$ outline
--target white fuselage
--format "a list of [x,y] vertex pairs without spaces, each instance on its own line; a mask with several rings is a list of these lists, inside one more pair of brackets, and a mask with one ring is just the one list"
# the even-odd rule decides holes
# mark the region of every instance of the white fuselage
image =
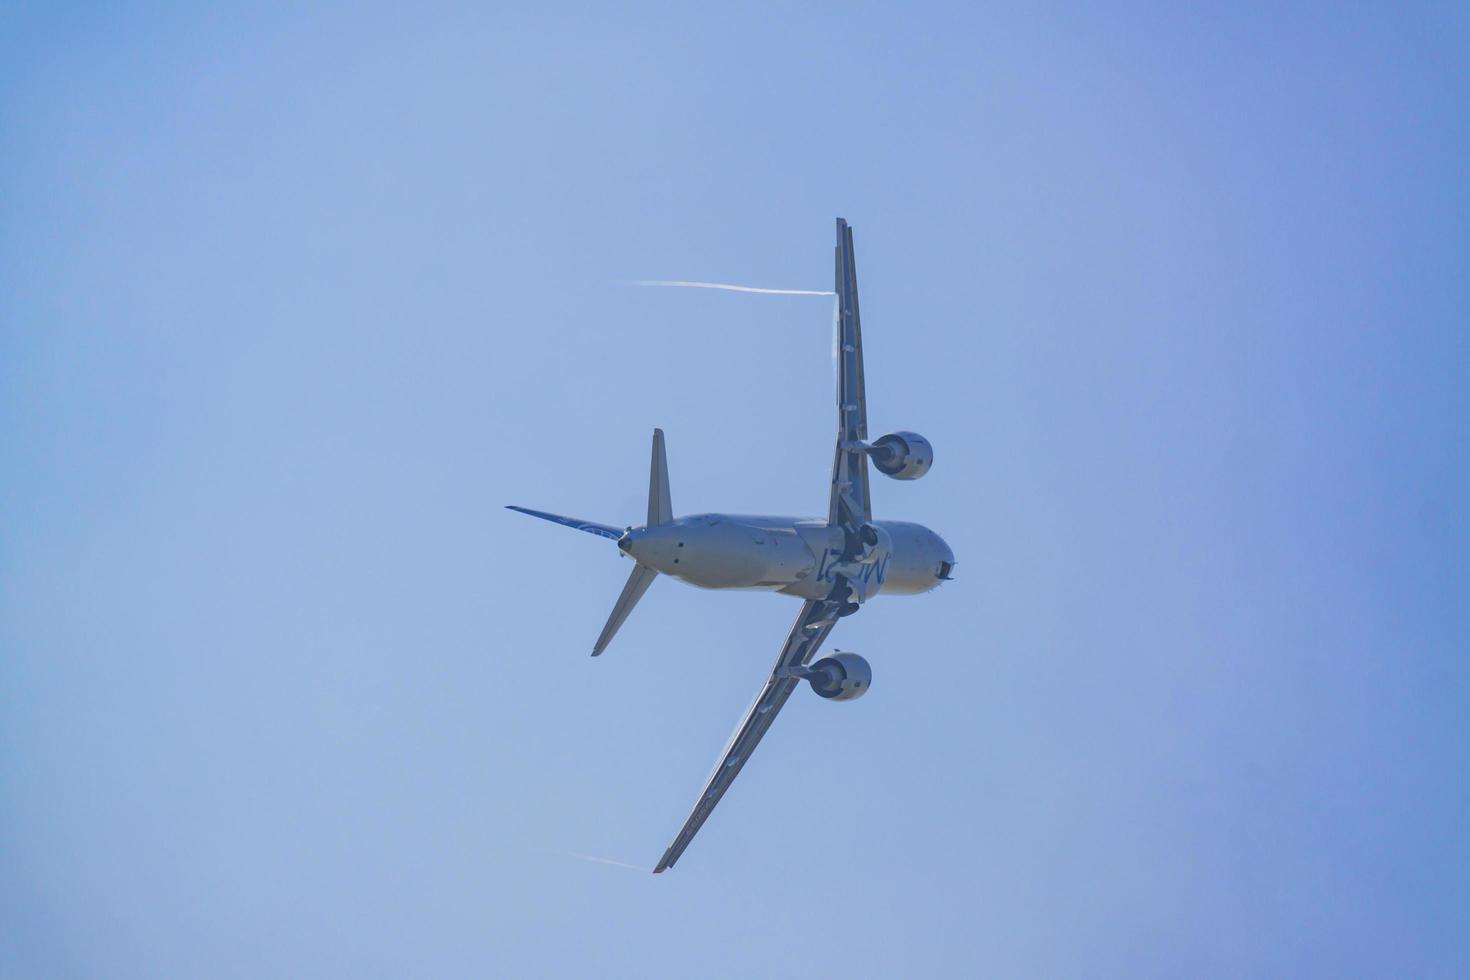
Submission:
[[[619,542],[619,548],[642,565],[703,588],[771,590],[809,599],[823,598],[832,590],[844,543],[843,529],[824,520],[769,516],[703,514],[680,518],[663,524],[630,530]],[[948,545],[930,529],[915,523],[882,520],[871,522],[887,534],[882,551],[846,575],[864,597],[877,594],[913,594],[927,592],[949,577],[955,559]]]

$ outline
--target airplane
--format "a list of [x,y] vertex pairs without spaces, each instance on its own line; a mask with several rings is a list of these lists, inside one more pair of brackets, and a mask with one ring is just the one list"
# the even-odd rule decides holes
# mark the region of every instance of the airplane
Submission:
[[867,462],[885,476],[904,481],[922,478],[933,465],[933,446],[916,432],[898,431],[868,442],[862,346],[852,230],[844,219],[838,217],[835,280],[838,308],[837,436],[826,519],[708,513],[675,518],[671,502],[664,432],[654,429],[646,525],[622,528],[511,505],[509,509],[614,540],[634,567],[591,653],[600,656],[652,582],[661,574],[707,589],[769,590],[805,600],[769,676],[725,748],[686,821],[654,869],[656,875],[675,865],[732,783],[796,687],[804,680],[824,699],[848,702],[864,695],[872,683],[870,663],[857,653],[837,651],[811,662],[837,622],[879,594],[909,595],[927,592],[950,579],[956,558],[941,536],[917,523],[873,519]]

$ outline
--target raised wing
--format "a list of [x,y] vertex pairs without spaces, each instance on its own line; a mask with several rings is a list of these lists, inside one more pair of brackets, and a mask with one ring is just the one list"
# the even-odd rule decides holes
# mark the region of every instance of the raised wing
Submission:
[[[846,544],[842,558],[845,565],[869,561],[877,540],[868,524],[872,523],[866,451],[867,429],[862,347],[852,231],[845,220],[838,218],[835,260],[835,289],[838,299],[836,334],[838,373],[837,393],[838,427],[829,506],[829,522],[844,528]],[[862,598],[849,587],[847,576],[858,572],[848,567],[837,579],[837,584],[827,599],[806,601],[767,680],[731,738],[687,820],[654,871],[658,874],[675,864],[731,784],[803,676],[806,667],[841,615],[858,609],[852,598]]]
[[838,617],[836,603],[812,600],[806,602],[797,618],[768,679],[731,738],[710,776],[705,788],[676,838],[666,851],[653,873],[660,873],[675,864],[734,780],[790,695],[802,679],[791,672],[807,665],[832,629]]
[[838,374],[837,390],[838,426],[829,508],[829,522],[854,530],[871,519],[867,457],[861,446],[867,440],[867,427],[862,344],[852,231],[845,219],[837,218],[835,289],[838,299],[836,334]]

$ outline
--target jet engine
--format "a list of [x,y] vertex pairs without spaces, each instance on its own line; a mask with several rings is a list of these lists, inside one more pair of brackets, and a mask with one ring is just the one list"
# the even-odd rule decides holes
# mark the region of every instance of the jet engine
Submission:
[[867,660],[858,654],[849,652],[835,652],[811,665],[805,675],[814,691],[824,698],[839,701],[854,700],[866,693],[871,684],[872,677],[871,668]]
[[872,444],[870,456],[877,469],[885,475],[898,480],[915,480],[926,474],[933,463],[933,448],[923,436],[913,432],[901,431],[882,436]]

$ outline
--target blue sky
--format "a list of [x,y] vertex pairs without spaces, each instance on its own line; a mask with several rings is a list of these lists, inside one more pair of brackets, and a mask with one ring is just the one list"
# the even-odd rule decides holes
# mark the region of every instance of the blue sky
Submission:
[[[1470,955],[1470,790],[1467,399],[1470,216],[1467,16],[1452,5],[1121,5],[625,7],[168,6],[57,4],[0,13],[0,974],[6,977],[513,976],[1460,976]],[[832,637],[874,663],[873,693],[850,705],[797,696],[678,868],[658,878],[569,853],[652,867],[766,672],[797,606],[787,598],[655,584],[604,658],[586,656],[628,570],[609,543],[503,511],[511,502],[621,525],[642,513],[650,429],[667,430],[675,509],[823,513],[832,428],[829,300],[624,286],[629,279],[691,279],[829,289],[835,215],[855,225],[873,430],[917,429],[938,452],[925,481],[876,485],[876,511],[936,527],[959,556],[958,580],[925,597],[879,599]]]

